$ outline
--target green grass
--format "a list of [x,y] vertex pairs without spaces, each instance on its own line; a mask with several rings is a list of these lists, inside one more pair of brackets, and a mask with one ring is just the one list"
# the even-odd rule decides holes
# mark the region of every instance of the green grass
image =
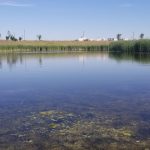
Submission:
[[149,53],[150,51],[150,40],[136,40],[132,41],[126,41],[110,42],[102,41],[98,42],[94,41],[90,42],[90,41],[85,42],[71,41],[26,41],[18,42],[20,41],[15,42],[9,41],[0,41],[0,52],[44,52],[55,51],[53,52],[60,51],[108,51],[121,52],[134,53],[138,52]]
[[133,41],[124,41],[112,42],[110,45],[110,51],[120,52],[124,52],[133,53],[140,52],[149,53],[150,51],[150,40],[137,40]]
[[54,51],[58,50],[59,51],[99,51],[108,50],[109,48],[109,42],[93,42],[87,41],[87,42],[69,41],[24,41],[20,42],[4,41],[0,41],[0,52],[35,52],[41,52]]

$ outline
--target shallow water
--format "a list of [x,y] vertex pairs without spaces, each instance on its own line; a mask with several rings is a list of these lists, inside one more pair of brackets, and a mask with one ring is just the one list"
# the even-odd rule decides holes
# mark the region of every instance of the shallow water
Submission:
[[62,150],[77,149],[125,149],[150,149],[150,55],[137,54],[133,55],[116,53],[64,53],[60,54],[0,54],[0,149],[19,150],[23,150],[27,149],[32,150],[58,149]]

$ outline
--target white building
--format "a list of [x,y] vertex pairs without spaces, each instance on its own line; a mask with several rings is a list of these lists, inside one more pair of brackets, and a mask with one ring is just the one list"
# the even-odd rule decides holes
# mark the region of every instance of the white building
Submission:
[[89,41],[89,39],[84,37],[82,37],[78,39],[79,42],[88,41]]

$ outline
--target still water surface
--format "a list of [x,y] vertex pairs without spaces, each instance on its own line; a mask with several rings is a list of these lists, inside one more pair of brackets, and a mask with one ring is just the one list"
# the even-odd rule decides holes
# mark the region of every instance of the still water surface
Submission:
[[23,150],[27,149],[31,150],[54,149],[63,150],[78,149],[76,150],[92,149],[150,149],[150,55],[139,55],[98,53],[66,53],[62,54],[0,54],[0,149],[4,150],[8,149],[13,150]]

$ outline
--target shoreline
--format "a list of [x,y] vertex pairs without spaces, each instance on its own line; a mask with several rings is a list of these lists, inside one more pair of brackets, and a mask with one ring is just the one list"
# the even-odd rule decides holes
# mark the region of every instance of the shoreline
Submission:
[[3,52],[17,52],[15,51],[24,52],[41,52],[58,51],[91,51],[108,50],[109,48],[109,43],[111,42],[103,42],[105,41],[100,42],[92,41],[94,42],[88,41],[84,42],[72,41],[20,41],[15,42],[11,41],[0,41],[0,51]]
[[121,41],[123,40],[117,41],[86,41],[82,42],[76,41],[15,41],[8,41],[0,40],[0,53],[17,53],[15,52],[23,53],[27,52],[38,53],[50,53],[71,52],[84,52],[103,51],[107,52],[109,51],[114,52],[118,52],[137,53],[150,53],[150,40],[148,39],[143,39],[139,40]]

